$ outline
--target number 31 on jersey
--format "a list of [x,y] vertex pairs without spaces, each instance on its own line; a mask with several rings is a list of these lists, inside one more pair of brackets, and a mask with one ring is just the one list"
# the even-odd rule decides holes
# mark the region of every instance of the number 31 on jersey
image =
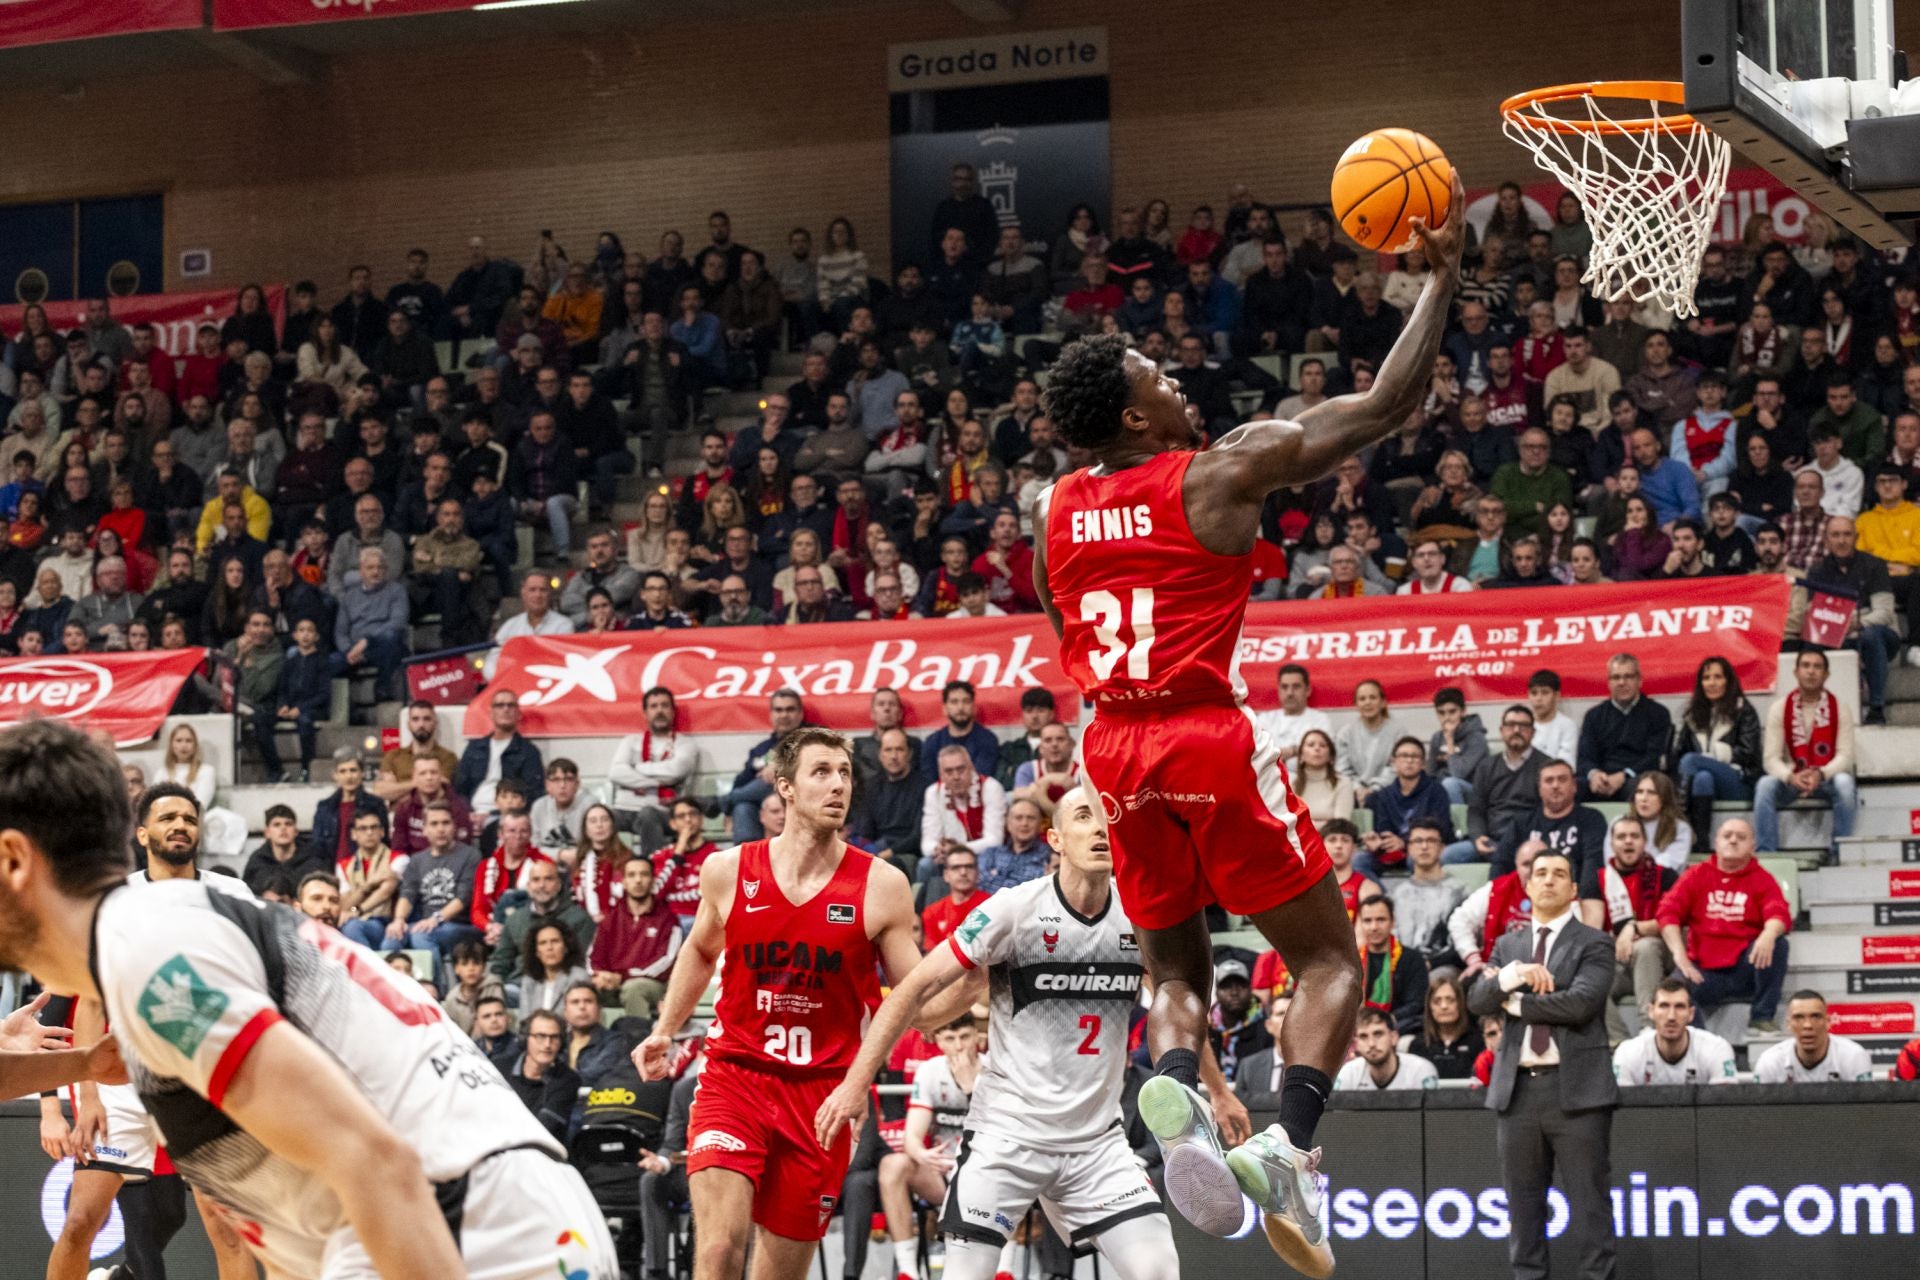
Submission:
[[1087,593],[1081,597],[1080,621],[1093,624],[1095,638],[1102,650],[1090,654],[1088,659],[1096,678],[1102,681],[1110,679],[1122,658],[1126,661],[1126,678],[1143,681],[1150,678],[1149,655],[1154,636],[1154,590],[1148,586],[1131,589],[1129,606],[1124,613],[1125,624],[1130,636],[1123,633],[1123,603],[1112,591],[1098,590]]

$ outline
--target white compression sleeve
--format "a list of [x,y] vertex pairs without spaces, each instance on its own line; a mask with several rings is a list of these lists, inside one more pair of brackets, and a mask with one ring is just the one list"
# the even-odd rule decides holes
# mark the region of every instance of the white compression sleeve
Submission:
[[1156,1213],[1126,1220],[1112,1226],[1097,1237],[1097,1247],[1119,1280],[1162,1280],[1180,1275],[1179,1259],[1168,1219],[1164,1214]]

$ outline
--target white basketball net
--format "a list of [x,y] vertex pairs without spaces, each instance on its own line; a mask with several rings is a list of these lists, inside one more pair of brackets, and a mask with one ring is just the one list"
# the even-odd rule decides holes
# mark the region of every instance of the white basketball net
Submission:
[[[1584,107],[1588,117],[1549,114],[1547,103],[1533,102],[1507,112],[1503,129],[1510,139],[1532,150],[1537,161],[1579,199],[1593,240],[1583,282],[1606,299],[1653,299],[1681,319],[1696,314],[1693,294],[1710,229],[1717,218],[1731,163],[1728,143],[1697,123],[1674,128],[1659,123],[1636,133],[1607,131],[1616,122],[1602,110],[1591,93],[1560,101]],[[1558,119],[1584,126],[1576,132],[1562,132],[1546,122]],[[1648,116],[1658,119],[1663,103],[1648,102]]]

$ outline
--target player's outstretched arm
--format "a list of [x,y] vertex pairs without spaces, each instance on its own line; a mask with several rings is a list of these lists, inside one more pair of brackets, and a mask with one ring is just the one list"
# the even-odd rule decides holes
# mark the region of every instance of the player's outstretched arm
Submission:
[[0,1021],[0,1097],[10,1098],[54,1089],[86,1079],[109,1084],[125,1084],[127,1078],[116,1044],[110,1036],[83,1050],[68,1047],[74,1033],[69,1027],[44,1025],[36,1020],[51,996],[45,993]]
[[335,1194],[378,1275],[424,1280],[460,1280],[468,1274],[416,1153],[369,1103],[333,1058],[286,1021],[276,1021],[261,1034],[236,1071],[219,1106],[233,1121],[275,1153],[318,1178]]
[[645,1081],[664,1079],[670,1068],[673,1038],[689,1018],[710,985],[715,968],[725,949],[725,917],[731,907],[733,886],[738,870],[738,848],[715,853],[702,865],[700,879],[701,898],[692,929],[678,954],[665,996],[658,1007],[652,1032],[632,1054],[633,1065]]
[[1454,291],[1458,283],[1464,239],[1465,192],[1456,170],[1448,220],[1437,230],[1414,224],[1433,271],[1408,322],[1379,369],[1368,392],[1335,397],[1302,412],[1296,422],[1260,421],[1229,432],[1211,451],[1230,488],[1242,501],[1258,504],[1277,488],[1311,482],[1331,473],[1345,458],[1392,435],[1421,404],[1445,330]]
[[127,1077],[114,1040],[109,1037],[89,1048],[22,1052],[0,1051],[0,1097],[13,1098],[40,1093],[83,1080],[109,1084],[125,1084]]
[[924,1003],[965,976],[968,971],[952,948],[943,944],[921,958],[903,980],[896,984],[871,1021],[855,1060],[838,1087],[825,1099],[816,1113],[816,1136],[823,1149],[830,1148],[837,1130],[843,1125],[857,1125],[866,1114],[868,1091],[878,1070],[901,1035],[913,1021]]

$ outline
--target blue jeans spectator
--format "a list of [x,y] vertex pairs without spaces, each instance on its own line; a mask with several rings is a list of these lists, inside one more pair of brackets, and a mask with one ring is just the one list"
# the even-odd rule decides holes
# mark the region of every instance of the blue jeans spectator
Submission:
[[469,940],[480,942],[484,939],[481,931],[462,921],[442,921],[431,919],[421,922],[409,922],[406,933],[401,940],[389,940],[382,934],[382,951],[430,950],[435,951],[439,967],[450,967],[452,950],[460,942]]
[[[1754,800],[1754,822],[1757,850],[1764,852],[1777,852],[1779,848],[1779,809],[1801,800],[1799,790],[1790,783],[1766,775],[1757,783]],[[1810,800],[1825,800],[1831,803],[1833,842],[1829,850],[1837,850],[1837,842],[1853,833],[1857,812],[1857,795],[1855,779],[1851,774],[1837,774],[1817,788],[1806,798]]]
[[1736,964],[1722,969],[1703,969],[1704,982],[1689,985],[1696,1008],[1695,1024],[1704,1027],[1706,1015],[1720,1005],[1745,1001],[1750,1003],[1749,1019],[1753,1022],[1775,1022],[1788,967],[1789,939],[1783,936],[1775,941],[1770,966],[1757,970],[1744,953]]
[[1449,804],[1464,805],[1470,802],[1473,794],[1473,788],[1467,780],[1450,775],[1440,776],[1440,781],[1449,798]]
[[763,838],[764,832],[759,816],[760,805],[773,790],[770,784],[757,778],[743,786],[732,789],[722,801],[722,808],[732,816],[732,835],[736,844]]
[[1900,652],[1901,642],[1897,634],[1892,628],[1880,625],[1862,626],[1859,634],[1847,640],[1843,647],[1859,652],[1868,708],[1872,711],[1882,711],[1885,705],[1888,670],[1891,659]]
[[1681,794],[1729,801],[1743,801],[1751,799],[1744,777],[1734,766],[1700,753],[1690,752],[1682,755],[1678,763],[1679,787]]
[[543,514],[547,523],[555,554],[563,556],[570,552],[572,547],[571,520],[579,511],[578,498],[572,494],[556,494],[542,501],[525,501],[520,504],[522,515],[529,520],[539,519]]
[[1453,865],[1487,862],[1489,857],[1483,854],[1476,848],[1473,840],[1469,838],[1460,840],[1448,845],[1443,849],[1442,858],[1443,865]]
[[[394,635],[377,635],[365,638],[367,642],[360,666],[374,668],[378,692],[383,696],[390,694],[395,686],[395,678],[408,652],[404,638]],[[329,657],[329,665],[334,677],[341,678],[349,676],[352,669],[344,652],[335,650]]]
[[391,920],[387,917],[362,917],[345,920],[340,926],[340,933],[349,940],[375,951],[383,951],[389,949],[384,932]]

